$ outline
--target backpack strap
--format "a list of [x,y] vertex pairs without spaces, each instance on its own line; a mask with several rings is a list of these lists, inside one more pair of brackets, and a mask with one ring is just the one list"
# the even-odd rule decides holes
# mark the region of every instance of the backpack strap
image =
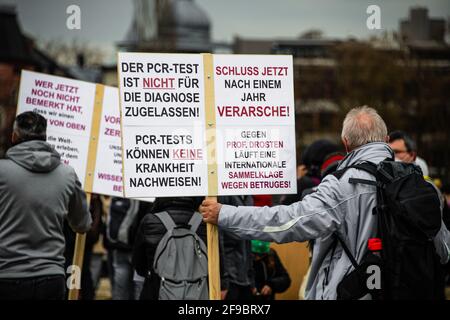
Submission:
[[345,243],[339,236],[336,231],[333,234],[333,241],[327,250],[325,255],[326,257],[331,250],[330,263],[328,267],[329,268],[325,268],[325,276],[323,284],[328,286],[329,282],[329,273],[332,261],[337,245],[338,241],[340,243],[344,251],[351,262],[356,272],[360,273],[359,269],[358,268],[359,266],[356,260],[351,253],[349,249]]
[[376,186],[378,185],[376,181],[369,180],[365,179],[353,178],[349,178],[349,183],[354,184],[364,184]]
[[323,270],[325,270],[325,276],[323,284],[326,285],[330,284],[329,283],[329,273],[332,262],[337,245],[338,241],[336,237],[333,237],[333,240],[331,244],[327,250],[325,256],[326,257],[331,250],[331,252],[329,266]]
[[[377,178],[377,166],[374,164],[370,162],[364,162],[362,163],[353,165],[348,167],[348,168],[352,168],[364,171]],[[364,184],[369,185],[378,186],[378,182],[376,181],[364,179],[355,178],[351,177],[352,178],[349,178],[348,182],[354,184]]]
[[192,232],[196,232],[201,223],[202,223],[203,219],[202,215],[198,212],[196,212],[198,211],[194,212],[189,222],[188,223],[191,227],[190,229]]
[[356,260],[345,243],[335,231],[334,235],[337,240],[338,240],[346,254],[350,260],[354,268],[357,269],[359,265],[358,264]]
[[349,167],[344,167],[344,168],[331,173],[331,175],[335,176],[338,180],[340,180],[342,176],[343,176],[347,169],[351,168]]
[[163,211],[163,212],[156,213],[155,216],[157,216],[161,221],[167,230],[168,232],[176,227],[176,225],[173,220],[170,216],[167,211]]
[[356,164],[345,167],[332,173],[331,174],[335,176],[339,180],[344,174],[347,170],[353,168],[365,171],[375,176],[377,172],[377,166],[374,164],[370,162],[365,162],[357,164]]

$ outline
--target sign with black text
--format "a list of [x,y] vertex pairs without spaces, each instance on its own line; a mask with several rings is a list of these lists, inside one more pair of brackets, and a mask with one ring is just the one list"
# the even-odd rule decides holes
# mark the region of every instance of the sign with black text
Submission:
[[47,141],[57,150],[61,157],[61,161],[73,167],[86,191],[101,194],[113,196],[122,196],[123,192],[122,175],[122,162],[120,132],[120,115],[117,88],[104,86],[98,145],[95,166],[92,189],[87,190],[84,185],[86,174],[95,97],[97,88],[97,84],[23,70],[21,80],[17,111],[18,114],[27,111],[34,111],[44,116],[47,120]]
[[[119,88],[123,146],[124,190],[126,197],[169,196],[241,195],[248,194],[279,194],[296,192],[295,115],[293,84],[293,62],[291,56],[277,55],[213,55],[211,60],[205,59],[205,55],[197,54],[118,53]],[[211,192],[211,174],[217,181],[217,187]],[[214,167],[208,165],[212,158]]]

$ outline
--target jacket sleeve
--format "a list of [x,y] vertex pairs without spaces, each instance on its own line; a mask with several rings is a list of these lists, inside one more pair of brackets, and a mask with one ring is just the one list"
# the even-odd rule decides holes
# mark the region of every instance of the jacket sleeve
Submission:
[[273,292],[277,293],[281,293],[288,289],[291,283],[291,281],[290,277],[288,273],[281,262],[276,252],[272,249],[271,248],[273,256],[275,265],[275,272],[273,276],[268,279],[268,285],[272,288]]
[[321,237],[331,233],[339,228],[343,219],[343,209],[339,206],[345,206],[346,202],[354,197],[358,197],[358,194],[350,194],[347,199],[337,200],[342,198],[338,180],[333,176],[329,174],[319,186],[315,192],[306,196],[303,200],[287,206],[263,207],[236,207],[223,205],[220,211],[218,224],[222,228],[236,234],[240,237],[246,239],[256,239],[280,243],[296,241],[304,241]]
[[86,196],[85,192],[81,188],[81,184],[74,172],[75,178],[75,187],[69,201],[67,220],[71,228],[75,232],[80,233],[84,233],[88,231],[91,227],[92,222],[92,218],[87,206]]

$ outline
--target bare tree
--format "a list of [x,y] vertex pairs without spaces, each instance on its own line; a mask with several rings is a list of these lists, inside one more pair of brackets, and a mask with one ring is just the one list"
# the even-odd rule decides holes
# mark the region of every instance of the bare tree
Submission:
[[103,64],[106,54],[103,50],[95,46],[90,45],[85,42],[74,40],[71,42],[66,42],[59,39],[55,39],[47,41],[39,41],[39,48],[55,60],[59,64],[68,66],[80,64],[79,57],[84,57],[84,65],[89,66],[97,66]]

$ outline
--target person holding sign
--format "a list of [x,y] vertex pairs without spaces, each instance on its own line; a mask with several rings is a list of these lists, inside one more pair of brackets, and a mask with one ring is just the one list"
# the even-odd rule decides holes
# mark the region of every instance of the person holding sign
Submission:
[[70,226],[75,232],[84,233],[90,229],[92,219],[87,209],[86,198],[76,174],[72,167],[61,163],[60,155],[46,141],[47,120],[36,112],[25,112],[18,115],[14,123],[12,139],[13,146],[6,152],[6,159],[0,161],[0,300],[9,299],[64,299],[65,293],[64,251],[65,245],[63,230],[64,218],[68,220]]
[[[253,289],[255,286],[255,272],[253,266],[253,258],[251,248],[251,241],[242,239],[231,232],[223,230],[219,231],[220,237],[220,241],[223,253],[223,264],[221,278],[221,295],[223,300],[251,300],[253,297]],[[218,201],[224,204],[228,204],[234,206],[252,206],[254,203],[252,196],[246,195],[241,196],[222,196],[218,198]]]
[[[314,247],[310,274],[306,289],[306,299],[337,299],[339,284],[355,266],[359,267],[369,250],[368,240],[377,239],[378,215],[372,213],[377,206],[377,188],[373,185],[359,183],[359,181],[375,183],[375,178],[367,172],[358,168],[350,167],[339,176],[332,174],[325,177],[315,192],[306,196],[300,201],[287,206],[263,207],[237,207],[225,205],[206,199],[199,208],[206,222],[216,224],[221,228],[234,233],[245,239],[255,239],[267,241],[283,242],[302,241],[316,239]],[[347,114],[343,123],[342,140],[348,154],[340,163],[338,170],[357,164],[367,163],[378,164],[394,157],[392,149],[388,146],[388,135],[385,123],[375,110],[366,106],[353,109]],[[440,228],[435,229],[433,253],[437,253],[444,264],[449,258],[450,236],[442,221],[438,221]],[[372,298],[367,293],[363,298]],[[425,258],[420,261],[417,265],[424,262]],[[366,289],[373,289],[366,284]],[[427,296],[428,300],[433,296]]]
[[[207,242],[206,237],[206,226],[202,221],[201,217],[196,210],[202,201],[203,197],[168,197],[156,199],[150,213],[145,215],[139,225],[133,249],[132,263],[138,275],[145,278],[144,284],[139,300],[176,300],[183,299],[204,300],[208,295],[208,289],[206,285],[207,265],[203,268],[193,262],[203,261],[207,262],[207,252],[204,246]],[[169,241],[178,238],[184,242],[183,250],[177,250],[177,243]],[[195,247],[190,245],[193,240],[192,233],[198,235]],[[196,291],[202,298],[189,294]],[[182,236],[176,233],[181,231],[185,232]],[[196,281],[190,281],[193,275]],[[199,260],[194,259],[198,254]],[[192,234],[186,232],[191,229]],[[166,259],[167,255],[173,259]],[[168,241],[160,244],[164,240]]]

